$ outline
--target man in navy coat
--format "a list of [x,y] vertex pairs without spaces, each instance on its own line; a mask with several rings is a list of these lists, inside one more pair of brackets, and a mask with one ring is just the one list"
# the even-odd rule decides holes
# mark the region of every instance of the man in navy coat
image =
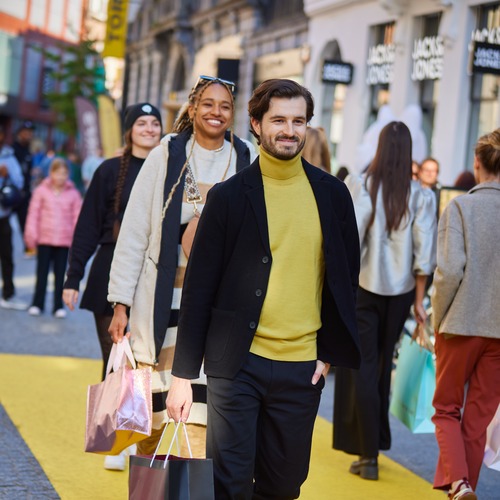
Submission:
[[203,361],[208,385],[207,457],[213,458],[216,499],[297,499],[308,472],[313,428],[329,364],[354,368],[359,367],[360,355],[355,313],[355,302],[359,269],[359,241],[352,200],[344,183],[301,159],[307,124],[313,115],[313,100],[309,91],[293,81],[273,79],[262,83],[254,92],[249,104],[252,131],[260,145],[260,155],[252,165],[210,191],[197,231],[185,278],[172,374],[173,380],[167,401],[167,414],[177,422],[187,420],[192,402],[190,379],[197,379]]

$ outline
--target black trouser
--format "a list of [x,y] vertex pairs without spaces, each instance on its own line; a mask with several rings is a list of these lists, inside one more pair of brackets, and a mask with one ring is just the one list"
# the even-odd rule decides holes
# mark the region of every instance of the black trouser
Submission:
[[32,305],[38,307],[43,311],[44,310],[48,276],[51,264],[52,263],[54,278],[54,289],[53,312],[63,308],[62,295],[63,287],[68,257],[69,247],[58,247],[46,245],[38,245],[37,252],[37,274],[35,292]]
[[104,380],[106,373],[106,368],[109,357],[113,343],[112,339],[108,331],[112,318],[112,316],[103,315],[94,313],[94,318],[99,341],[102,353],[103,364],[102,373],[102,380]]
[[0,218],[0,260],[3,285],[2,295],[4,299],[8,299],[14,295],[15,291],[13,280],[14,264],[13,260],[12,229],[10,223],[9,216]]
[[249,354],[243,367],[234,379],[208,377],[207,426],[207,458],[213,458],[215,486],[215,496],[217,500],[234,499],[266,499],[285,500],[298,498],[301,486],[308,474],[313,428],[325,380],[322,376],[314,387],[311,382],[317,361],[295,362],[275,361]]
[[[32,194],[24,192],[23,199],[19,205],[15,209],[15,213],[16,213],[21,232],[21,235],[24,235],[25,226],[26,222],[29,205],[30,199]],[[23,238],[24,249],[26,252],[27,248],[26,245]]]
[[400,336],[414,298],[414,290],[404,294],[395,296],[385,296],[374,294],[359,288],[357,298],[356,313],[361,346],[362,359],[360,369],[354,370],[343,368],[335,369],[334,433],[334,448],[367,457],[377,457],[379,450],[390,450],[391,438],[389,419],[389,401],[391,376],[395,344]]

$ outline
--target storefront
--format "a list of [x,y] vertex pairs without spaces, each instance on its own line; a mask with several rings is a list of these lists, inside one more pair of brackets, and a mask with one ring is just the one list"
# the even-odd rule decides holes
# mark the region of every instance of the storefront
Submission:
[[[394,119],[412,123],[411,131],[414,142],[419,144],[417,161],[421,161],[423,155],[433,155],[440,163],[440,182],[451,186],[462,170],[472,170],[473,149],[478,137],[497,128],[500,122],[500,1],[468,0],[453,2],[381,0],[344,2],[339,0],[322,1],[304,0],[304,9],[309,18],[308,43],[311,47],[311,60],[306,66],[304,83],[312,91],[316,101],[316,114],[311,124],[329,128],[337,164],[347,165],[351,171],[362,171],[373,151],[373,138],[378,136],[380,125]],[[333,43],[337,44],[340,60],[353,64],[353,79],[350,85],[331,85],[321,80],[326,48]],[[372,141],[370,148],[364,142],[368,136]]]
[[472,166],[474,145],[479,137],[491,131],[499,126],[500,116],[500,1],[493,4],[481,5],[476,8],[476,29],[471,33],[470,55],[471,90],[470,95],[471,107],[470,111],[469,132],[467,152],[467,164]]

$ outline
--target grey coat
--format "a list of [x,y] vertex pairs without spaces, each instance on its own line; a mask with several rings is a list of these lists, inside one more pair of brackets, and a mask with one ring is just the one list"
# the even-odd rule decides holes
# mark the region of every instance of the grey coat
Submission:
[[433,325],[439,332],[460,335],[500,338],[500,308],[498,307],[500,294],[500,226],[498,219],[500,212],[500,182],[488,182],[479,184],[466,194],[453,199],[444,211],[439,223],[437,265],[434,280],[434,289],[431,300],[433,311]]

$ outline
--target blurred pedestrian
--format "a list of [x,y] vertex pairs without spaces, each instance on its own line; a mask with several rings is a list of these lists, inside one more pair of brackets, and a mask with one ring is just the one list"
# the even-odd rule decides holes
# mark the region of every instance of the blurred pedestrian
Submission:
[[82,203],[81,195],[69,179],[69,169],[65,159],[57,158],[51,164],[49,177],[43,180],[41,184],[34,190],[29,207],[24,236],[25,241],[28,249],[37,249],[37,270],[35,291],[31,306],[27,312],[33,316],[39,316],[44,310],[48,276],[51,265],[54,276],[54,297],[52,311],[55,317],[61,319],[66,317],[66,312],[63,306],[62,293],[69,251],[76,223]]
[[[86,288],[79,307],[93,312],[103,359],[102,378],[105,378],[106,366],[113,343],[108,331],[113,315],[113,310],[106,297],[112,259],[120,226],[133,186],[146,158],[152,149],[159,144],[162,128],[160,111],[149,103],[140,103],[128,107],[125,112],[124,123],[125,148],[122,156],[106,160],[96,171],[84,199],[70,251],[68,271],[63,293],[63,301],[71,311],[78,302],[80,281],[84,278],[86,264],[95,253],[94,259],[88,276]],[[105,468],[124,470],[126,458],[124,454],[114,457],[109,455],[105,460]]]
[[475,492],[484,455],[487,428],[500,403],[500,309],[495,305],[500,295],[500,260],[498,254],[500,235],[498,216],[500,212],[500,128],[479,139],[475,149],[474,174],[478,184],[467,193],[450,201],[439,222],[436,272],[431,300],[433,312],[432,319],[436,334],[436,389],[433,402],[435,413],[433,420],[440,452],[434,482],[434,488],[449,490],[448,497],[454,500],[477,499]]
[[347,167],[345,166],[341,166],[338,170],[336,174],[336,176],[339,180],[344,181],[349,174],[349,171]]
[[[113,320],[109,330],[116,343],[123,337],[127,323],[126,309],[130,306],[130,339],[133,353],[140,366],[154,366],[153,390],[155,394],[153,402],[153,429],[151,437],[138,443],[138,454],[151,454],[155,449],[166,421],[165,399],[170,388],[172,358],[177,336],[177,325],[183,279],[198,218],[208,191],[213,185],[226,179],[249,164],[256,155],[250,142],[239,139],[229,130],[234,122],[234,83],[208,76],[200,76],[193,88],[174,125],[174,132],[163,139],[160,146],[151,152],[134,187],[120,233],[111,269],[108,300],[115,303]],[[195,457],[205,456],[206,424],[206,377],[198,373],[192,416],[188,423],[191,446]]]
[[389,422],[389,396],[394,349],[413,302],[416,320],[422,325],[427,318],[423,303],[427,277],[434,271],[436,229],[435,200],[431,191],[421,187],[418,182],[411,180],[412,146],[410,131],[404,123],[393,121],[381,130],[376,155],[364,177],[347,176],[346,183],[353,197],[361,245],[361,268],[356,310],[361,343],[362,361],[359,372],[337,367],[335,375],[334,428],[334,448],[359,456],[358,460],[352,463],[349,471],[366,479],[378,479],[378,450],[388,450],[392,444]]
[[[12,236],[12,230],[10,222],[10,216],[12,212],[11,206],[5,206],[0,203],[0,260],[3,286],[2,291],[2,296],[0,300],[0,307],[7,309],[25,310],[28,305],[15,299],[15,288],[13,279],[14,267]],[[3,186],[7,179],[16,187],[21,191],[24,181],[21,167],[14,154],[13,149],[5,144],[5,129],[0,125],[0,185]]]
[[82,179],[85,191],[89,186],[93,176],[95,172],[100,165],[105,159],[103,155],[103,151],[100,146],[95,153],[86,157],[82,163],[81,172]]
[[213,459],[215,495],[216,499],[291,499],[299,497],[301,487],[308,474],[313,429],[329,363],[357,367],[360,357],[355,318],[355,296],[359,267],[359,242],[351,198],[344,184],[301,158],[307,123],[313,115],[314,105],[310,91],[295,82],[285,79],[270,79],[256,87],[248,106],[252,132],[260,145],[260,156],[251,166],[211,190],[196,238],[184,285],[179,322],[179,331],[172,371],[172,385],[167,400],[168,414],[176,421],[189,419],[194,388],[193,384],[203,360],[208,382],[207,456]]
[[471,189],[476,185],[476,181],[473,173],[469,171],[463,171],[456,179],[454,183],[454,187],[455,187],[469,191]]
[[53,149],[49,149],[46,153],[42,160],[40,162],[40,167],[39,165],[41,179],[48,177],[52,160],[56,157],[56,153]]
[[[24,121],[17,130],[15,140],[13,144],[14,153],[21,167],[24,179],[23,183],[22,192],[23,200],[15,209],[22,235],[24,233],[28,208],[31,196],[33,159],[31,152],[31,143],[35,128],[31,121]],[[25,247],[25,257],[34,257],[34,253]]]
[[320,127],[315,128],[308,125],[306,133],[306,141],[302,153],[302,157],[311,164],[320,168],[329,173],[331,173],[331,166],[330,151],[327,138],[324,129]]
[[434,190],[439,188],[438,178],[439,174],[439,162],[435,158],[429,157],[422,161],[419,168],[418,175],[419,181],[422,186],[429,189]]
[[419,179],[420,164],[417,161],[413,160],[412,161],[412,180],[418,181]]

